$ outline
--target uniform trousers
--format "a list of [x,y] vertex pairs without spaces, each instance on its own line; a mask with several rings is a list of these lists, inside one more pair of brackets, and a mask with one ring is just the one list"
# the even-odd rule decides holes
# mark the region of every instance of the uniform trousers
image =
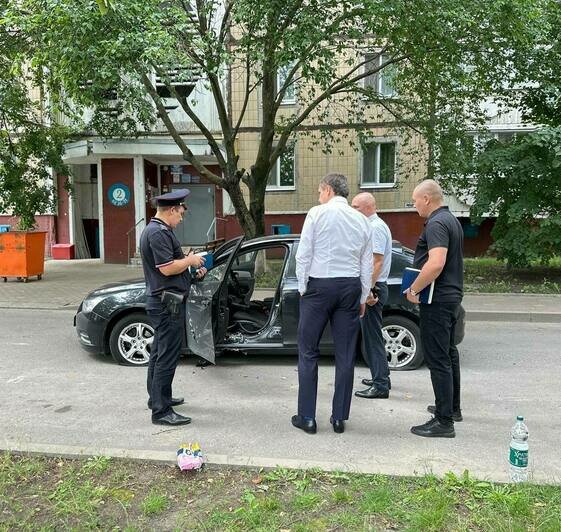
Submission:
[[363,352],[364,358],[370,368],[373,384],[380,391],[388,391],[390,387],[390,374],[384,338],[382,332],[382,321],[383,317],[382,310],[388,299],[388,287],[386,282],[376,283],[378,290],[378,302],[372,306],[367,305],[365,315],[361,321],[361,325],[363,342]]
[[298,346],[299,350],[298,369],[299,382],[298,405],[298,415],[315,418],[316,410],[318,373],[319,343],[327,323],[330,322],[335,350],[335,386],[332,404],[332,417],[338,420],[348,420],[352,393],[357,340],[360,324],[359,312],[361,291],[361,283],[359,278],[309,278],[306,293],[300,298],[300,310],[298,330]]
[[152,416],[154,420],[171,413],[172,384],[180,354],[185,324],[185,305],[179,305],[178,313],[171,313],[161,301],[159,297],[149,297],[147,304],[147,313],[154,329],[154,335],[148,369],[147,388],[152,406]]
[[455,344],[455,329],[459,312],[459,303],[434,302],[430,304],[420,304],[420,323],[421,341],[425,361],[430,372],[435,399],[435,417],[443,424],[453,424],[452,413],[460,410],[460,373],[459,354]]

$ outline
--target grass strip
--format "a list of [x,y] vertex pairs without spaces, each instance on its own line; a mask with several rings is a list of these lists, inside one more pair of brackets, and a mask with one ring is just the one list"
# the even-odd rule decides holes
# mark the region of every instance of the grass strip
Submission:
[[175,467],[109,459],[102,457],[80,460],[18,456],[5,453],[0,456],[0,530],[184,530],[209,531],[282,530],[286,531],[333,530],[394,530],[421,531],[516,530],[561,531],[561,486],[521,485],[500,484],[474,479],[467,472],[459,476],[449,473],[441,479],[430,475],[419,477],[394,477],[308,470],[302,471],[278,468],[273,471],[209,469],[194,473],[182,473]]

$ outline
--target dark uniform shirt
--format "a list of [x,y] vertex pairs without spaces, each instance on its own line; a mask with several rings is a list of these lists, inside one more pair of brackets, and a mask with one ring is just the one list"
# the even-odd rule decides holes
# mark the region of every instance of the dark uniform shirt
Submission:
[[429,250],[438,247],[447,248],[446,262],[442,271],[435,281],[435,286],[433,296],[433,301],[447,303],[460,303],[463,296],[463,231],[461,225],[455,216],[450,212],[448,207],[444,206],[435,210],[425,221],[424,229],[417,243],[414,260],[414,267],[420,270],[429,258]]
[[180,243],[169,225],[157,218],[152,218],[142,233],[140,243],[140,250],[146,283],[146,296],[159,296],[163,290],[167,290],[182,294],[188,293],[191,281],[189,269],[177,275],[166,276],[160,272],[159,267],[171,264],[174,260],[184,258]]

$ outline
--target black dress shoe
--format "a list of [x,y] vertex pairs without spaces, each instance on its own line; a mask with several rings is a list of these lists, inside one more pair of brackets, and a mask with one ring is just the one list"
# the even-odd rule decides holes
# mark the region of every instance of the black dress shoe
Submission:
[[[452,417],[453,421],[456,422],[462,422],[463,418],[461,410],[458,410],[453,412]],[[431,405],[427,406],[427,411],[433,415],[435,415],[436,411],[436,409],[435,405]]]
[[416,426],[411,427],[411,432],[416,435],[426,437],[432,437],[453,438],[455,437],[455,433],[453,424],[447,425],[442,424],[437,418],[433,418],[424,424]]
[[154,424],[169,425],[174,426],[183,425],[191,423],[191,418],[186,416],[180,415],[173,411],[159,418],[152,418],[152,423]]
[[375,399],[376,398],[385,399],[389,398],[389,391],[383,391],[378,389],[374,386],[372,386],[364,390],[358,391],[355,392],[355,396],[365,398]]
[[332,416],[330,419],[330,423],[332,424],[334,432],[337,433],[343,433],[345,429],[345,427],[344,420],[335,419],[334,420]]
[[291,420],[293,425],[294,426],[302,430],[307,433],[311,434],[315,434],[317,431],[317,425],[314,419],[309,420],[305,420],[302,416],[298,415],[294,415]]
[[[373,380],[374,379],[362,379],[362,384],[364,384],[366,386],[370,387],[374,385]],[[388,383],[388,389],[391,390],[391,380],[389,380]]]
[[[183,397],[177,398],[173,398],[172,396],[171,403],[170,407],[177,406],[178,406],[184,403],[184,399]],[[151,399],[149,399],[147,404],[149,409],[153,408],[152,407]]]

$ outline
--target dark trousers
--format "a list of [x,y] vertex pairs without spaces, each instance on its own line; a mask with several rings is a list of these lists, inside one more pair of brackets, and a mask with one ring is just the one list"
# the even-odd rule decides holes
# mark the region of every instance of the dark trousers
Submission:
[[185,306],[180,304],[178,314],[171,314],[158,298],[148,297],[147,313],[155,331],[148,368],[147,388],[152,404],[152,418],[157,419],[171,412],[172,384],[179,358],[185,321]]
[[361,283],[359,278],[310,278],[307,286],[307,290],[300,300],[300,312],[298,330],[298,346],[299,350],[298,369],[299,382],[298,415],[315,418],[316,411],[319,349],[319,343],[328,321],[330,322],[335,349],[335,387],[332,404],[332,415],[334,419],[348,420],[352,395],[357,338],[360,326],[359,314]]
[[361,321],[361,325],[363,342],[363,352],[364,358],[370,369],[374,386],[381,391],[388,391],[390,386],[390,374],[385,344],[382,332],[382,310],[388,299],[388,287],[386,282],[381,283],[375,283],[379,290],[379,295],[378,302],[373,306],[366,305],[366,314]]
[[432,384],[435,396],[436,418],[444,424],[453,424],[452,412],[460,409],[460,375],[459,354],[455,344],[455,330],[459,309],[459,303],[434,303],[420,305],[420,324],[421,340],[425,361],[430,371]]

